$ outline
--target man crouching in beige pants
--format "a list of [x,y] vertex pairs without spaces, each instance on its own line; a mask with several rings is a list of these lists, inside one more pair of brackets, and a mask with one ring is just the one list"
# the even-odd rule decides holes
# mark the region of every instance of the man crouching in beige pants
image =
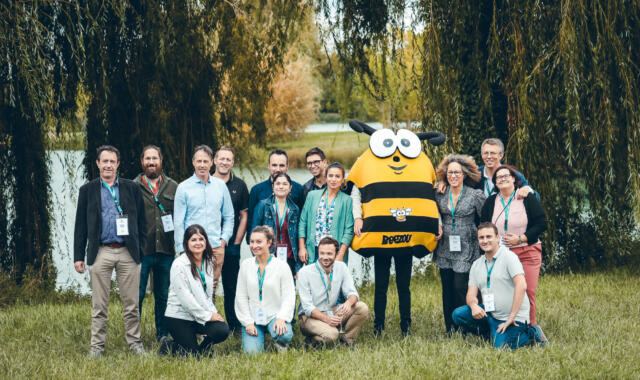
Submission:
[[[303,267],[298,273],[297,285],[300,298],[299,317],[301,331],[313,344],[332,344],[337,342],[339,338],[346,344],[353,344],[369,313],[367,305],[360,301],[350,271],[344,262],[336,260],[339,243],[329,235],[320,240],[318,248],[318,260],[313,264]],[[345,302],[337,306],[339,295],[347,298]]]

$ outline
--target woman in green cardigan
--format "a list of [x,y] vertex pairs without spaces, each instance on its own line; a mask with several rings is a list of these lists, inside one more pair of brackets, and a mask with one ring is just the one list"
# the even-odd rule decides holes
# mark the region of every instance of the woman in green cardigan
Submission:
[[351,197],[340,191],[345,179],[345,169],[340,163],[336,162],[327,167],[325,171],[328,188],[309,192],[301,214],[298,227],[299,249],[299,259],[306,264],[314,263],[317,259],[317,245],[323,236],[330,236],[340,242],[340,248],[337,255],[337,260],[348,262],[348,249],[353,237],[353,227],[352,202]]

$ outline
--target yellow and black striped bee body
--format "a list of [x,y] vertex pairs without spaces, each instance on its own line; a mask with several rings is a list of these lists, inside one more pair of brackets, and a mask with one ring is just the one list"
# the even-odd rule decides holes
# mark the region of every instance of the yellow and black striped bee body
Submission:
[[352,248],[365,257],[381,254],[394,254],[404,251],[417,257],[422,257],[435,249],[437,243],[435,239],[438,229],[438,211],[435,201],[434,183],[436,178],[432,163],[422,150],[421,139],[428,139],[434,146],[444,142],[444,135],[436,132],[426,132],[417,134],[402,128],[396,133],[389,129],[375,130],[366,124],[352,120],[349,125],[358,132],[364,132],[371,135],[369,149],[362,154],[351,169],[347,181],[358,187],[361,195],[363,218],[363,225],[361,237],[355,236],[352,242]]

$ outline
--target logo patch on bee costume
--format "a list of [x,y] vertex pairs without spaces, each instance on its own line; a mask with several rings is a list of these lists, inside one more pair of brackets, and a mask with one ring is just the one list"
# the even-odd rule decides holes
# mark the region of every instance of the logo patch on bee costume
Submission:
[[395,244],[405,243],[409,243],[411,239],[412,235],[410,234],[403,234],[399,235],[394,235],[390,236],[384,235],[382,237],[382,245]]
[[409,216],[413,209],[409,208],[403,208],[405,207],[396,209],[391,208],[390,211],[391,213],[395,218],[397,222],[404,222],[406,221],[406,217]]

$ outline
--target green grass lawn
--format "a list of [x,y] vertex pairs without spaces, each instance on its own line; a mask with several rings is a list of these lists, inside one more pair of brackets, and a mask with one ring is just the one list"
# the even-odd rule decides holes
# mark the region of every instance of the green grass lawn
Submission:
[[[386,332],[380,339],[372,337],[372,318],[367,322],[356,346],[317,350],[304,348],[303,340],[297,328],[292,348],[287,354],[279,355],[271,351],[251,358],[240,353],[240,339],[232,337],[216,348],[215,358],[203,360],[160,357],[154,354],[138,357],[130,355],[125,341],[120,302],[111,303],[106,356],[99,360],[87,360],[90,335],[90,300],[72,303],[31,306],[16,306],[0,311],[0,378],[66,378],[70,379],[101,378],[245,378],[266,379],[274,377],[299,379],[408,378],[548,379],[553,378],[640,378],[640,307],[639,274],[625,271],[585,275],[549,275],[541,278],[538,294],[538,320],[551,342],[551,346],[526,348],[515,351],[499,351],[477,338],[446,337],[441,312],[439,280],[429,268],[426,275],[418,275],[412,280],[413,312],[413,335],[405,340],[401,338],[395,288],[390,288]],[[143,316],[143,338],[147,349],[155,351],[152,298],[147,297]],[[361,289],[362,298],[372,309],[373,287]]]

